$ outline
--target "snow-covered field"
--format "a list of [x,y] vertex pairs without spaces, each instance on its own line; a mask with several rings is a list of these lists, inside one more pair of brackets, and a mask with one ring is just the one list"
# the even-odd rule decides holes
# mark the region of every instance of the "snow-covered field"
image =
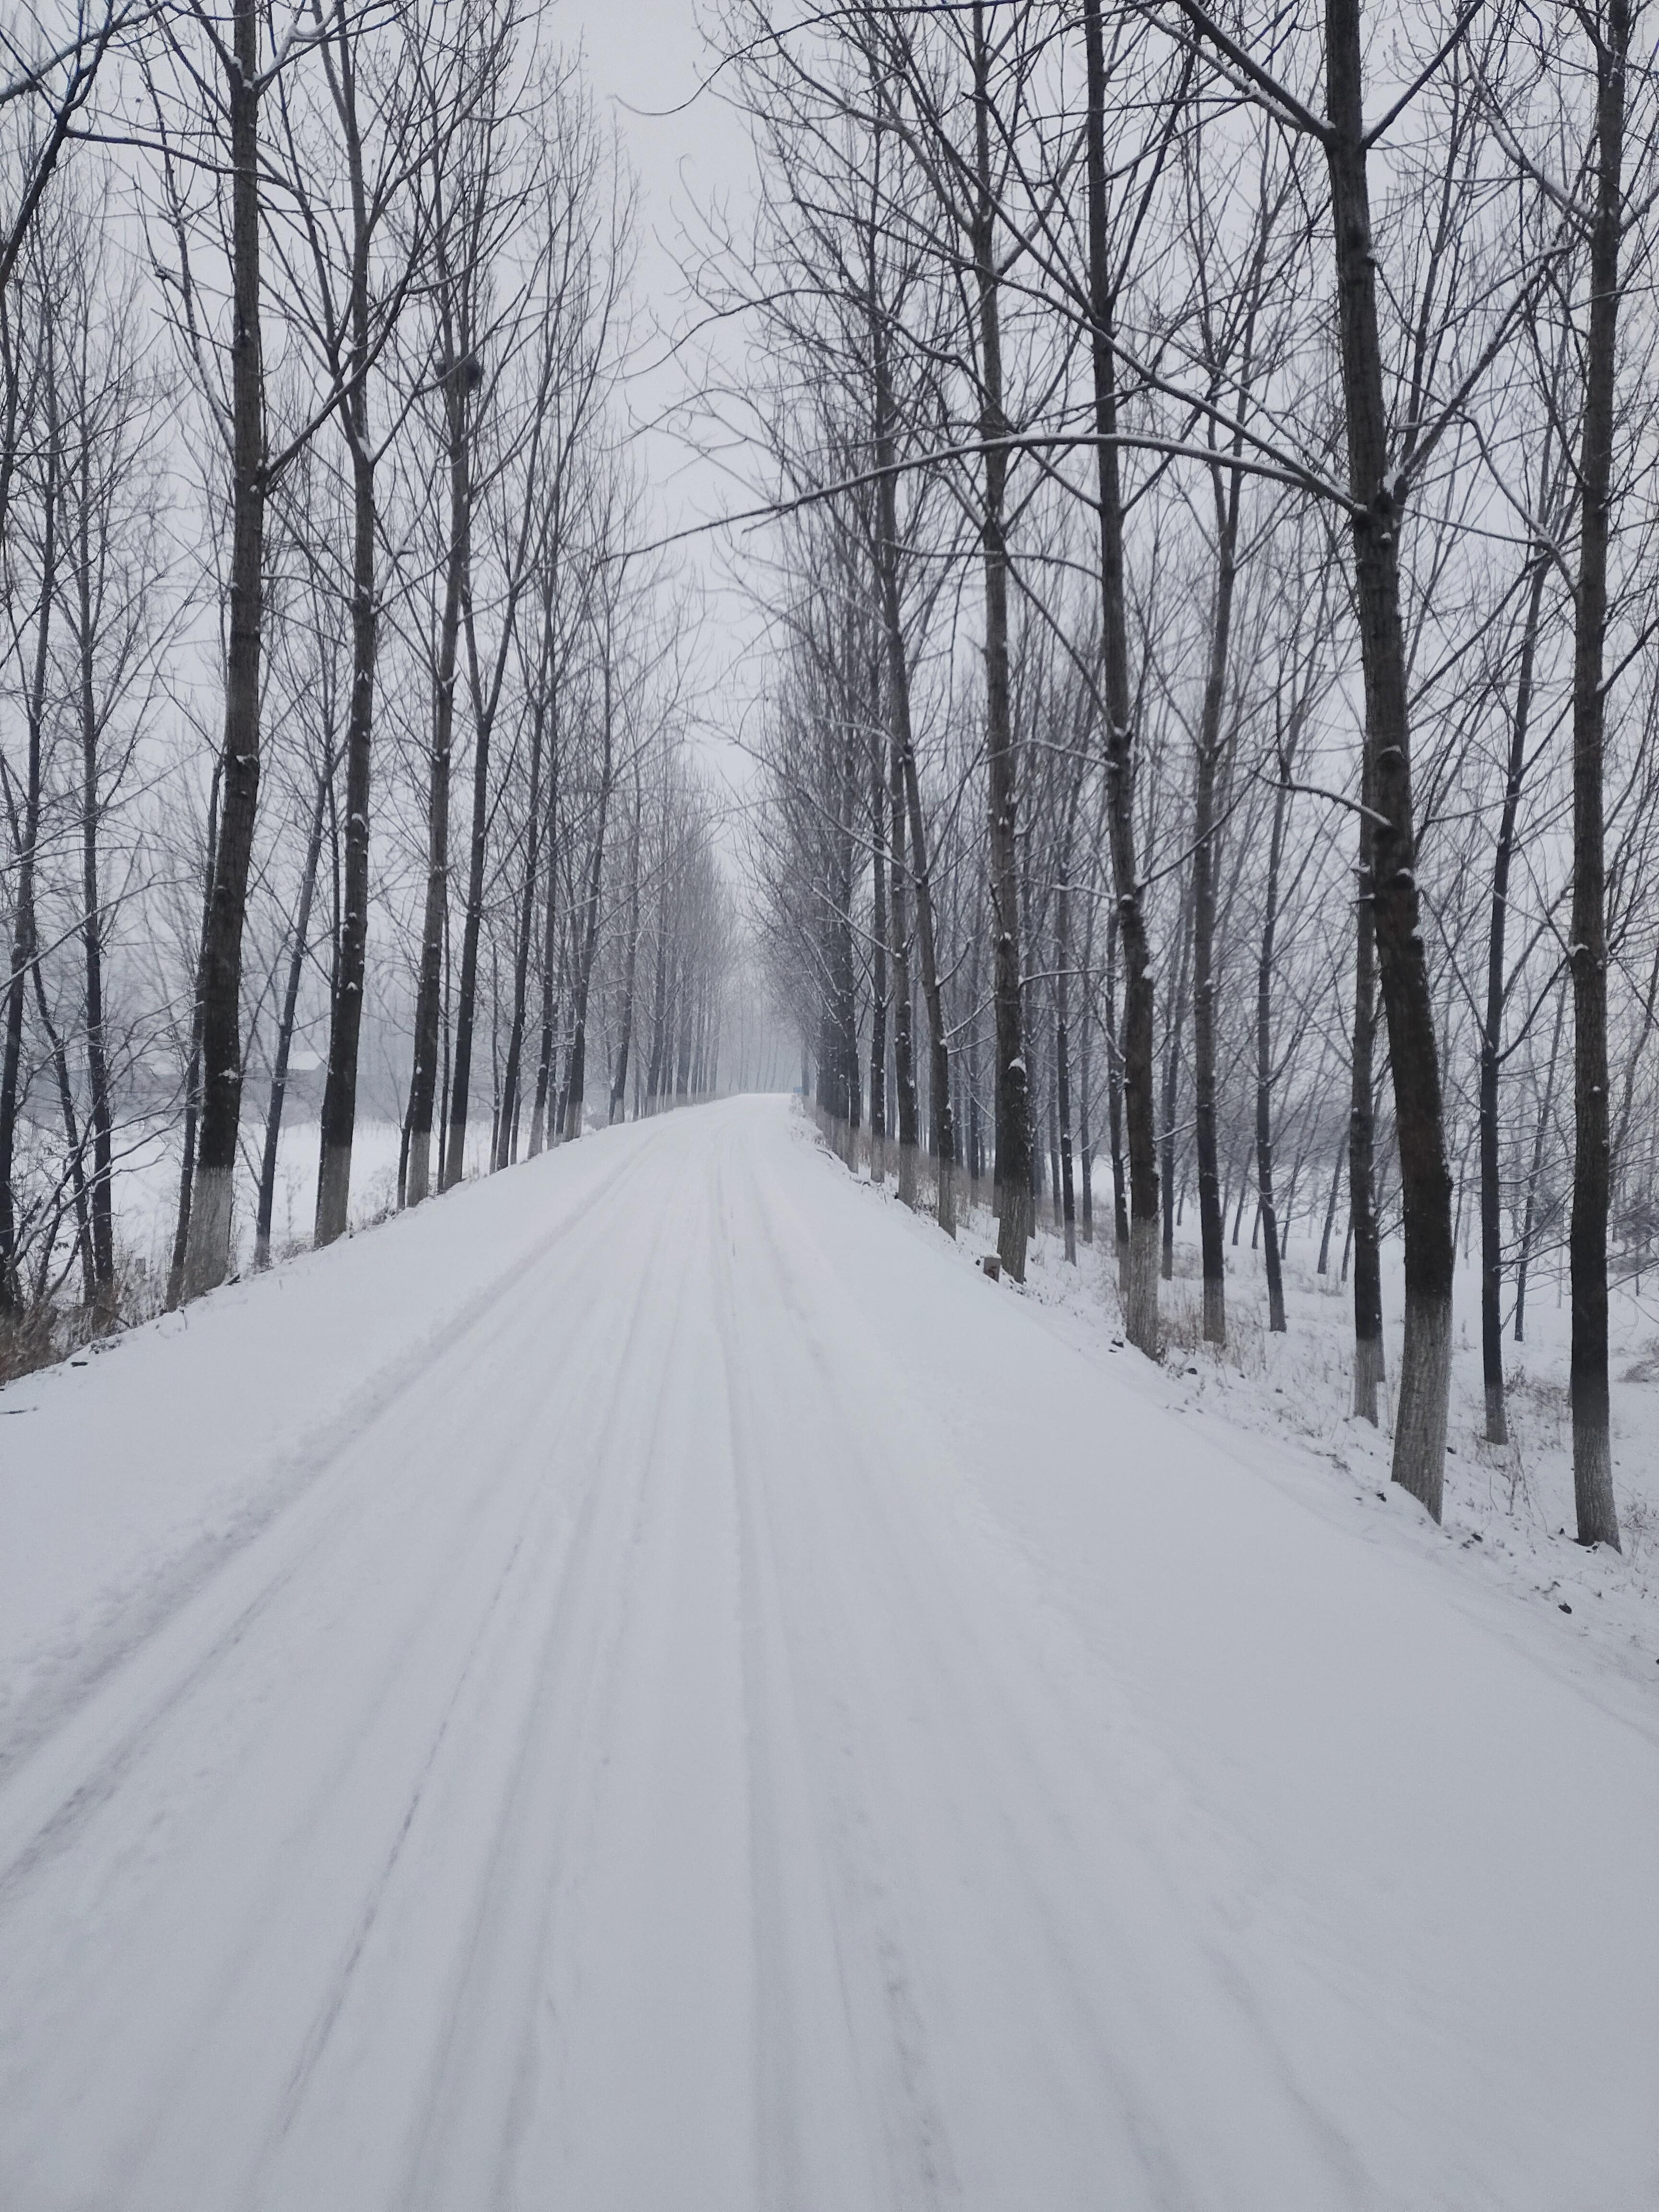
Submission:
[[[1640,1565],[1571,1556],[1605,1595],[1540,1595],[1528,1577],[1567,1569],[1549,1450],[1532,1441],[1522,1512],[1463,1439],[1443,1534],[1396,1495],[1340,1412],[1341,1309],[1300,1291],[1285,1342],[1171,1375],[1114,1349],[1098,1261],[1069,1278],[1048,1245],[1023,1296],[830,1159],[808,1122],[779,1100],[737,1100],[597,1136],[271,1272],[0,1394],[0,2203],[23,2212],[566,2205],[580,2208],[1073,2207],[1634,2212],[1659,2200],[1659,1626]],[[1640,1484],[1626,1385],[1619,1400],[1621,1505]]]
[[[137,1131],[126,1136],[113,1188],[117,1238],[129,1282],[147,1278],[155,1286],[157,1304],[167,1276],[179,1204],[179,1153],[177,1128],[172,1123],[153,1136]],[[309,1246],[313,1229],[319,1159],[319,1122],[291,1114],[283,1120],[279,1143],[272,1213],[272,1254],[278,1260]],[[376,1224],[395,1209],[401,1129],[397,1121],[360,1117],[354,1137],[350,1213],[353,1228]],[[236,1185],[234,1237],[238,1267],[248,1267],[252,1258],[263,1127],[254,1123],[246,1130]],[[468,1176],[480,1172],[489,1146],[488,1124],[471,1130],[465,1149]]]

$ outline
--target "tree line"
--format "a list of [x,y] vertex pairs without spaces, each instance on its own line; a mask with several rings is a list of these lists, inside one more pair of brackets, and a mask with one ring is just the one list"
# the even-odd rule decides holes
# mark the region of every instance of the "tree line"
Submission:
[[[720,806],[689,744],[697,606],[663,560],[641,552],[645,487],[622,391],[635,343],[633,183],[556,23],[521,0],[416,0],[394,7],[117,4],[9,33],[0,105],[0,905],[7,945],[0,1110],[0,1358],[44,1357],[71,1334],[196,1297],[274,1248],[281,1132],[300,1095],[316,1118],[315,1242],[339,1237],[362,1207],[363,1115],[398,1127],[395,1203],[405,1205],[611,1121],[715,1090],[741,939],[720,854]],[[145,1273],[141,1234],[161,1176],[171,1176],[164,1264]]]
[[1352,1283],[1354,1412],[1376,1422],[1383,1377],[1382,1247],[1401,1237],[1406,1289],[1392,1472],[1438,1518],[1444,1468],[1457,1247],[1479,1243],[1487,1437],[1505,1437],[1504,1337],[1524,1334],[1528,1275],[1565,1240],[1571,1286],[1572,1455],[1580,1540],[1619,1544],[1608,1425],[1608,1284],[1651,1261],[1659,1115],[1651,1048],[1658,999],[1653,390],[1656,73],[1631,0],[1572,6],[1212,8],[1206,0],[860,0],[832,10],[726,0],[719,81],[751,131],[761,191],[752,222],[706,230],[694,270],[703,330],[743,317],[765,333],[744,374],[719,380],[712,419],[750,441],[757,506],[774,518],[768,566],[749,580],[774,643],[750,837],[778,1000],[799,1009],[820,1105],[844,1144],[952,1231],[971,1186],[990,1178],[1002,1269],[1018,1280],[1045,1187],[1069,1255],[1109,1208],[1128,1337],[1158,1355],[1177,1207],[1199,1214],[1205,1338],[1227,1340],[1228,1260],[1249,1198],[1275,1329],[1285,1328],[1282,1233],[1297,1207]]

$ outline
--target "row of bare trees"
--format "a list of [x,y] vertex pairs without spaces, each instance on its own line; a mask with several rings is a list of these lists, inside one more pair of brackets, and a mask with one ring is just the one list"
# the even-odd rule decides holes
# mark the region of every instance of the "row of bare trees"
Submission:
[[1419,4],[1370,16],[1354,0],[1215,13],[1198,0],[984,0],[933,11],[866,0],[833,13],[728,0],[726,78],[755,136],[762,195],[752,227],[707,240],[696,280],[711,329],[741,313],[766,332],[761,368],[721,387],[720,424],[742,423],[778,518],[772,569],[753,586],[777,636],[753,848],[781,1003],[806,1005],[821,1103],[915,1200],[918,1150],[933,1159],[939,1224],[954,1228],[963,1176],[994,1175],[1002,1267],[1018,1279],[1045,1182],[1069,1253],[1093,1230],[1095,1154],[1107,1155],[1127,1334],[1156,1354],[1177,1206],[1197,1206],[1206,1338],[1227,1339],[1227,1255],[1250,1190],[1277,1329],[1285,1217],[1298,1205],[1353,1284],[1355,1412],[1378,1419],[1384,1238],[1402,1239],[1405,1327],[1393,1446],[1395,1479],[1440,1514],[1458,1240],[1479,1236],[1488,1436],[1504,1437],[1503,1331],[1523,1329],[1528,1273],[1566,1231],[1571,1283],[1573,1455],[1580,1540],[1618,1544],[1608,1425],[1608,1275],[1651,1255],[1659,931],[1653,909],[1659,686],[1652,531],[1656,74],[1627,0],[1554,11]]
[[[720,814],[687,750],[696,605],[641,543],[642,490],[622,389],[632,348],[632,190],[624,161],[552,26],[520,0],[291,10],[189,3],[41,30],[1,112],[7,234],[0,273],[0,781],[6,815],[0,886],[9,953],[0,1079],[0,1325],[49,1347],[71,1302],[96,1324],[203,1292],[279,1242],[283,1121],[317,1146],[313,1236],[327,1243],[374,1204],[408,1203],[611,1120],[716,1087],[737,941],[719,855]],[[165,1216],[167,1262],[145,1283],[133,1273]],[[365,1123],[395,1137],[368,1158]]]

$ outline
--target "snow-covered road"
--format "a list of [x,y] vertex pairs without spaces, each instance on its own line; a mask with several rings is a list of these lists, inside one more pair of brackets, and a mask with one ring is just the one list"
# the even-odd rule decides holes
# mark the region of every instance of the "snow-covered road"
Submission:
[[1641,2212],[1659,2205],[1659,1716],[1654,1692],[1567,1664],[1550,1613],[1479,1588],[1384,1516],[1338,1511],[1305,1468],[1263,1473],[1164,1408],[1118,1356],[1079,1348],[918,1223],[855,1187],[781,1100],[737,1101],[610,1133],[455,1195],[0,1397],[0,2197],[5,2212],[349,2212],[506,2206],[647,2212],[1196,2207]]

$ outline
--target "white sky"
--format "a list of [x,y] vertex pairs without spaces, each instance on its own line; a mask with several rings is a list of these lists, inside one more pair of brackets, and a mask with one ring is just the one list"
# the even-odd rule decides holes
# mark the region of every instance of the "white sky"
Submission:
[[[713,64],[694,0],[559,0],[552,21],[562,42],[584,49],[588,79],[602,112],[614,118],[639,185],[638,290],[642,303],[665,328],[672,328],[681,314],[680,236],[696,209],[718,200],[739,208],[750,190],[751,153],[743,122],[713,91],[701,91]],[[687,572],[702,576],[708,595],[702,677],[715,717],[704,738],[717,739],[722,708],[735,714],[755,673],[745,648],[753,633],[752,613],[720,589],[718,540],[692,541],[682,555]],[[653,535],[742,505],[742,489],[673,437],[653,434],[646,443]],[[636,420],[648,420],[674,402],[684,389],[683,371],[652,344],[649,361],[633,381],[629,399]],[[728,752],[716,763],[726,776],[744,781],[741,763]]]
[[[614,118],[639,183],[639,290],[664,325],[674,323],[679,310],[679,235],[694,209],[717,198],[741,203],[749,191],[751,157],[741,120],[711,92],[700,90],[712,64],[690,0],[561,0],[553,19],[562,39],[585,50],[588,78],[602,111]],[[718,488],[697,466],[678,450],[653,455],[653,478],[667,526],[708,511]],[[680,387],[677,371],[666,367],[641,379],[633,398],[637,414],[672,400]]]

